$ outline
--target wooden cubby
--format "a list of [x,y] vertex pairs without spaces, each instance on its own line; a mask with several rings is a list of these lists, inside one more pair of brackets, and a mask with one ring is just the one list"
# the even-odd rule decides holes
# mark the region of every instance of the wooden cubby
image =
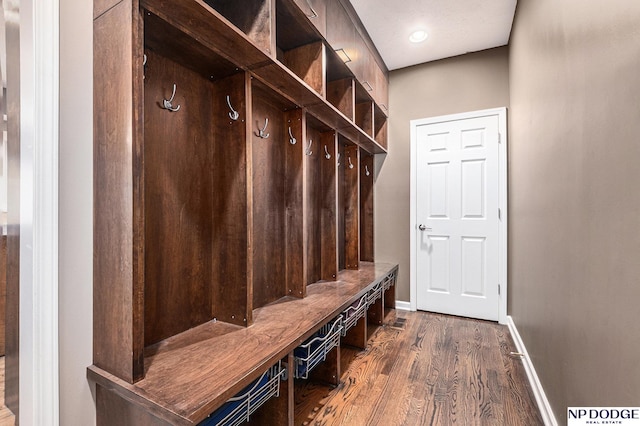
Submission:
[[363,150],[360,150],[360,250],[360,261],[374,262],[374,157]]
[[[94,158],[94,363],[87,374],[95,384],[99,425],[198,424],[278,362],[291,367],[293,350],[380,282],[398,266],[373,263],[373,175],[373,154],[386,151],[386,114],[338,54],[329,34],[348,41],[356,25],[340,0],[250,0],[244,3],[231,0],[101,0],[94,23],[95,89]],[[271,399],[250,417],[254,424],[291,424],[294,420],[295,380],[282,381],[280,397]],[[335,386],[340,381],[340,351],[338,346],[312,375]],[[355,347],[366,347],[368,312],[344,339]],[[339,30],[330,18],[337,4],[342,9]],[[318,12],[314,18],[305,11],[305,4]]]

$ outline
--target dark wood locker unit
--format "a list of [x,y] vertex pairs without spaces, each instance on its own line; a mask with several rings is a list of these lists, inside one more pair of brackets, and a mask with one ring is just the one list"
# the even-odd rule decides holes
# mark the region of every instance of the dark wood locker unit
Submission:
[[[344,314],[344,310],[380,284],[398,266],[373,262],[373,218],[368,199],[374,184],[362,176],[362,166],[372,164],[372,154],[385,152],[378,115],[381,110],[324,37],[322,26],[304,13],[304,3],[292,0],[252,0],[245,2],[222,0],[127,0],[121,1],[96,0],[94,26],[94,256],[94,364],[88,368],[89,379],[97,384],[97,418],[100,425],[199,424],[229,406],[240,407],[249,391],[268,385],[270,397],[258,411],[247,413],[253,422],[291,424],[294,420],[294,382],[277,372],[293,368],[295,348]],[[313,373],[339,383],[340,353],[337,347]],[[315,10],[328,12],[333,1],[309,1]],[[366,336],[366,320],[357,326]]]
[[360,251],[360,261],[374,262],[374,157],[363,150],[360,150]]
[[317,29],[322,36],[326,38],[327,22],[327,4],[329,0],[294,0],[297,6],[302,10],[304,14]]

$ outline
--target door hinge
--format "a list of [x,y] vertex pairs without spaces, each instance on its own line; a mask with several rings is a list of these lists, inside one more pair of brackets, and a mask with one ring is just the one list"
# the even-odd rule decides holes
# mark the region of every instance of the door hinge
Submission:
[[499,283],[498,286],[498,295],[501,295],[501,287]]
[[498,217],[501,221],[501,210],[502,209],[498,208]]
[[502,143],[501,137],[501,133],[498,133],[498,143]]

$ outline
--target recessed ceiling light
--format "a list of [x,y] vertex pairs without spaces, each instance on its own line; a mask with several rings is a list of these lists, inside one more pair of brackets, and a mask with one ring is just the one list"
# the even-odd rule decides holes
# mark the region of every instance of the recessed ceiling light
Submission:
[[422,30],[417,30],[417,31],[412,32],[409,38],[410,41],[414,43],[419,43],[424,41],[428,38],[428,34],[426,31]]

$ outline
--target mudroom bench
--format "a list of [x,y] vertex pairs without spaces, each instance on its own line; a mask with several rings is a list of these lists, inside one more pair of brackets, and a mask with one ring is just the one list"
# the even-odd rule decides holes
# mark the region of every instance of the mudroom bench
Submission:
[[[315,336],[322,327],[339,320],[341,338],[347,344],[365,348],[369,328],[381,325],[385,315],[395,304],[394,292],[398,266],[384,263],[361,262],[359,270],[343,270],[339,272],[336,281],[316,283],[307,287],[307,298],[286,297],[254,310],[254,323],[249,328],[214,320],[173,336],[145,349],[144,357],[145,377],[133,385],[94,366],[88,368],[89,379],[97,384],[99,423],[124,425],[180,425],[237,424],[249,420],[257,424],[294,424],[293,402],[296,349]],[[340,345],[321,355],[324,361],[308,375],[338,385],[340,376]],[[342,333],[345,318],[360,310],[364,313],[346,333]]]

